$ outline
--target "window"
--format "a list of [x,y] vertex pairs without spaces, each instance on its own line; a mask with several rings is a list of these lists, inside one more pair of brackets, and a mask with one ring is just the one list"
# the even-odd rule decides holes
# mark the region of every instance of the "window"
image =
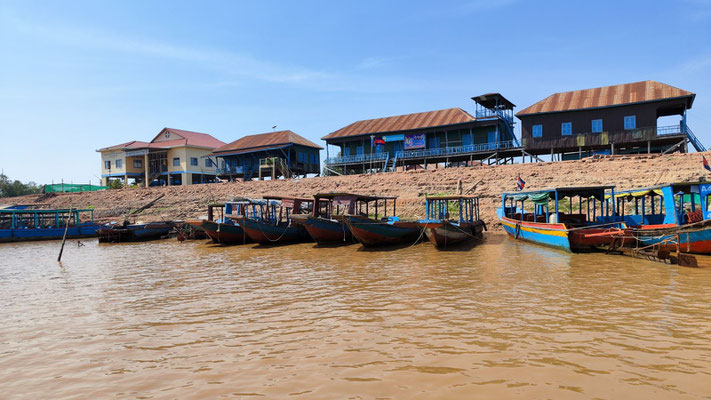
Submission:
[[305,154],[302,152],[298,152],[297,158],[299,163],[304,163],[305,161]]
[[542,137],[542,125],[533,125],[532,128],[532,136],[535,137]]
[[625,116],[624,119],[624,129],[627,130],[632,129],[636,129],[636,117],[637,116],[634,115],[630,116]]
[[603,120],[601,119],[594,119],[596,120],[592,120],[592,124],[591,131],[593,133],[599,133],[603,131]]
[[180,159],[179,157],[175,157],[174,159],[173,157],[173,166],[180,166]]
[[211,159],[207,158],[205,160],[205,167],[213,167],[213,161]]
[[561,135],[572,135],[572,123],[570,122],[565,122],[561,123]]
[[106,161],[105,162],[105,169],[110,170],[111,168],[111,162],[112,161],[108,160]]
[[143,160],[139,160],[135,159],[134,161],[133,159],[133,167],[136,168],[143,168],[142,161]]
[[200,165],[198,163],[198,159],[194,157],[191,157],[190,160],[190,165],[192,166],[196,166]]
[[119,159],[115,161],[116,167],[118,169],[122,168],[123,160]]

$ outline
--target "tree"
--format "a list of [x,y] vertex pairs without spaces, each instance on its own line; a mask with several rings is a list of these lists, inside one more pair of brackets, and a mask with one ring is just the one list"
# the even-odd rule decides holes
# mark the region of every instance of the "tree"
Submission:
[[25,184],[18,180],[11,181],[4,173],[0,173],[0,197],[12,197],[25,195],[30,194],[36,194],[41,192],[41,187],[33,182],[29,182]]

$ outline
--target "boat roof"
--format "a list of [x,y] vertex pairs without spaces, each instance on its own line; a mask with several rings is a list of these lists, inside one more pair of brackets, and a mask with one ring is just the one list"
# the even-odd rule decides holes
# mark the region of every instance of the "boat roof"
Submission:
[[426,200],[428,201],[433,200],[450,200],[469,199],[478,199],[478,197],[477,196],[469,195],[447,195],[445,196],[426,196]]
[[393,200],[397,199],[397,196],[382,196],[366,195],[358,194],[343,192],[329,192],[325,193],[321,193],[314,195],[314,199],[333,199],[337,197],[349,197],[354,199],[368,202],[372,201],[381,200]]
[[315,200],[312,198],[310,198],[291,196],[267,195],[263,196],[264,201],[265,200],[289,200],[305,202],[312,202]]
[[711,185],[711,182],[707,181],[695,181],[693,182],[680,182],[668,183],[650,186],[636,188],[624,190],[616,191],[616,193],[630,193],[637,192],[654,190],[664,188],[662,187],[667,187],[671,186],[673,188],[688,187],[698,185]]
[[547,192],[551,193],[555,192],[564,193],[573,193],[573,194],[589,192],[612,189],[616,187],[613,185],[602,185],[600,186],[590,186],[568,187],[560,187],[548,188],[537,190],[526,191],[504,192],[503,195],[514,195],[533,194],[537,194]]
[[26,213],[43,214],[66,213],[70,212],[93,212],[95,209],[77,209],[73,208],[71,209],[0,209],[0,213],[7,214],[17,213],[28,214]]

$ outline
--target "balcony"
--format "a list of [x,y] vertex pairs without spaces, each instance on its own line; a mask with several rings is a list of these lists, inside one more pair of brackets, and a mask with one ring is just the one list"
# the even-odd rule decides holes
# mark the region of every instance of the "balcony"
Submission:
[[382,162],[386,161],[388,157],[388,153],[375,153],[371,154],[365,154],[348,156],[338,157],[333,157],[326,159],[326,165],[343,164],[359,164],[373,162]]
[[514,141],[504,141],[498,142],[476,144],[453,147],[425,149],[421,150],[400,151],[396,153],[396,159],[421,159],[435,157],[444,157],[483,152],[488,152],[519,147],[515,145]]
[[478,119],[497,118],[501,119],[509,124],[513,125],[515,122],[511,110],[508,110],[508,112],[501,110],[494,110],[483,108],[485,109],[479,109],[475,111],[475,117]]

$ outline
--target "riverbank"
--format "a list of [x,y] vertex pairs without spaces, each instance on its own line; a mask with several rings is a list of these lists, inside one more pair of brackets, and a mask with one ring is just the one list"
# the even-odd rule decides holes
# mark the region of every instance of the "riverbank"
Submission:
[[461,181],[463,192],[480,197],[480,209],[482,217],[490,228],[499,229],[496,214],[502,192],[515,190],[516,178],[520,175],[526,182],[526,189],[533,190],[558,186],[614,185],[619,189],[624,189],[680,181],[696,181],[709,175],[702,167],[701,153],[688,154],[617,156],[558,162],[432,169],[368,175],[356,175],[268,181],[234,182],[199,185],[146,188],[130,188],[93,192],[22,196],[11,198],[0,198],[0,204],[41,202],[53,208],[80,207],[94,207],[98,221],[116,220],[129,211],[143,205],[161,195],[165,195],[155,206],[141,213],[139,219],[144,221],[193,218],[205,215],[207,202],[227,200],[234,197],[244,196],[257,198],[264,195],[310,196],[316,193],[336,191],[389,196],[398,196],[398,214],[404,218],[416,218],[424,216],[424,195],[456,194]]

